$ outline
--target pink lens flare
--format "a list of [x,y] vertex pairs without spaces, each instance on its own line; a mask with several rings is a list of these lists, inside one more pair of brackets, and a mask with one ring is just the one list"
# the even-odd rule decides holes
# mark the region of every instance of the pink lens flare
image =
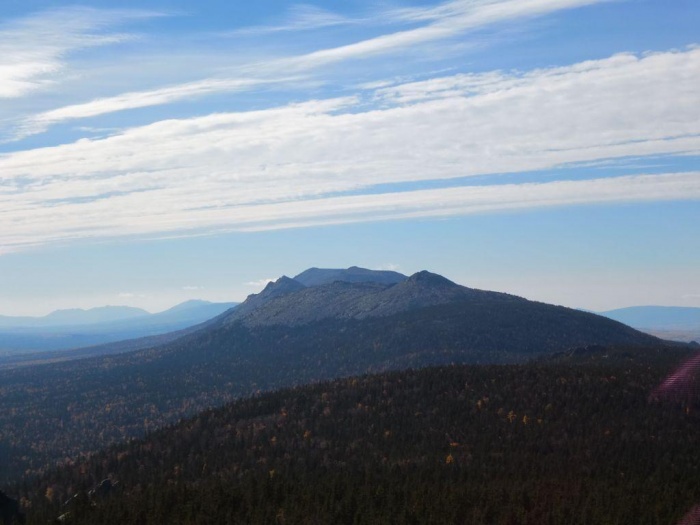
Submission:
[[652,392],[648,399],[655,402],[664,401],[687,403],[688,405],[700,402],[700,353],[697,353],[677,369],[670,375],[656,388]]
[[700,505],[696,505],[689,511],[677,525],[700,525]]

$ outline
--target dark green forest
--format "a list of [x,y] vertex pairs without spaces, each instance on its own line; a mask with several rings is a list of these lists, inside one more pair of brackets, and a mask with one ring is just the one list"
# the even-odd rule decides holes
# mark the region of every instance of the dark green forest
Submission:
[[[349,524],[394,523],[518,524],[674,524],[700,500],[699,406],[693,402],[651,402],[648,395],[675,367],[690,355],[690,350],[592,349],[549,357],[530,364],[451,366],[356,377],[253,396],[197,415],[174,426],[150,433],[145,439],[123,444],[29,479],[7,491],[22,500],[30,524],[45,524],[61,515],[64,523],[85,524],[129,523],[158,524],[268,523]],[[115,485],[106,495],[87,494],[105,478]]]

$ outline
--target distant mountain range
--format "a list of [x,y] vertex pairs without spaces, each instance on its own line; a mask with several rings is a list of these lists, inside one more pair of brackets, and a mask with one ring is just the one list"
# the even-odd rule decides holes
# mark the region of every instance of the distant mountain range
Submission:
[[198,300],[191,300],[175,306],[165,311],[153,314],[141,309],[123,306],[107,306],[85,310],[79,309],[59,310],[43,317],[0,317],[0,354],[36,351],[50,351],[79,348],[156,335],[177,331],[205,322],[236,306],[238,303],[215,303]]
[[125,306],[105,306],[89,309],[71,309],[57,310],[41,317],[22,317],[0,316],[0,329],[8,328],[12,329],[25,328],[50,328],[70,326],[79,326],[120,321],[142,317],[148,317],[153,315],[143,309]]

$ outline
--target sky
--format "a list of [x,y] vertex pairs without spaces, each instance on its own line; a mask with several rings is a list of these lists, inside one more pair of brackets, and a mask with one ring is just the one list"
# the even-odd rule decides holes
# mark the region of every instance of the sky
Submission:
[[185,300],[239,301],[281,275],[293,276],[307,268],[359,266],[413,273],[426,268],[466,286],[509,292],[535,300],[598,311],[633,305],[700,306],[700,3],[693,0],[419,0],[292,2],[261,0],[254,2],[156,0],[61,3],[43,0],[0,0],[0,315],[44,315],[55,309],[123,304],[158,312]]

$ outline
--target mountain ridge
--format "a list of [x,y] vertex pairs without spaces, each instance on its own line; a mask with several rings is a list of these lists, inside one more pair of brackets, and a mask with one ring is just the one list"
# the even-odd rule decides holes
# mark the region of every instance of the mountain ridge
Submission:
[[383,278],[360,281],[336,280],[306,287],[295,279],[284,277],[268,284],[260,294],[253,295],[222,321],[225,325],[240,322],[248,326],[261,326],[277,324],[293,326],[306,324],[330,318],[351,319],[363,319],[369,317],[385,317],[409,310],[459,301],[510,302],[528,300],[512,295],[469,288],[457,284],[440,275],[425,271],[421,271],[396,283],[385,284]]

